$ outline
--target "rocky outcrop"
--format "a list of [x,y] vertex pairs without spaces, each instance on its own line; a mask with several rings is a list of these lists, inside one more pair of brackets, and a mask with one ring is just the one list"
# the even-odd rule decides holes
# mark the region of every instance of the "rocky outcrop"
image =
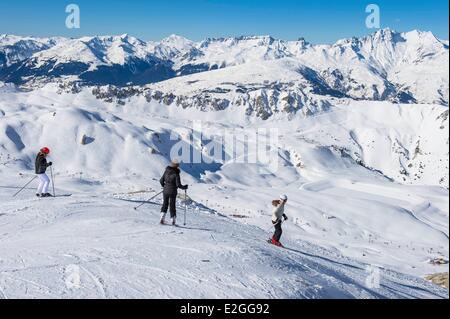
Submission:
[[[308,94],[295,87],[289,85],[281,87],[270,84],[266,86],[258,86],[252,87],[239,85],[231,96],[221,97],[215,93],[221,91],[206,90],[190,96],[184,95],[176,95],[170,92],[168,93],[146,87],[128,87],[124,88],[112,86],[97,86],[92,88],[92,94],[97,98],[110,103],[115,103],[122,104],[126,100],[134,96],[144,96],[148,102],[154,101],[167,106],[174,105],[183,109],[190,108],[194,108],[205,112],[212,111],[220,111],[232,107],[243,107],[247,116],[252,116],[266,120],[277,114],[295,114],[299,112],[306,116],[314,114],[328,110],[331,106],[330,101],[320,96]],[[69,92],[76,90],[76,86],[67,85],[63,87]]]
[[427,276],[426,279],[434,283],[435,284],[446,288],[449,289],[449,274],[448,272],[446,273],[439,273]]

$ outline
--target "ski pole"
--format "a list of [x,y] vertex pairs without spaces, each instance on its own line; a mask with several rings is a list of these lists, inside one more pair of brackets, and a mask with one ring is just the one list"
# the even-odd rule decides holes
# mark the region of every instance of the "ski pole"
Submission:
[[50,166],[50,170],[52,182],[53,194],[54,197],[56,197],[55,188],[54,179],[53,170],[52,166]]
[[16,196],[22,191],[38,177],[36,176],[34,176],[32,180],[31,180],[16,193],[12,196],[14,197]]
[[184,226],[186,226],[186,222],[187,208],[187,190],[185,190],[185,205],[184,220]]
[[148,203],[155,198],[163,193],[163,191],[160,192],[148,200],[142,203],[136,207],[134,207],[134,210],[137,210],[144,205]]
[[271,226],[271,227],[266,230],[266,231],[270,231],[274,226],[275,228],[278,224],[282,224],[283,222],[280,218],[280,221],[279,221]]

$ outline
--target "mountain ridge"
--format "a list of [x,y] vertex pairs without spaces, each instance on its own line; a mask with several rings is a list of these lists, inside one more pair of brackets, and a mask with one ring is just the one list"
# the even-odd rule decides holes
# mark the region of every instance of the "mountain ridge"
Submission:
[[[208,38],[198,43],[177,35],[172,35],[159,42],[146,42],[129,35],[84,37],[76,39],[20,37],[0,34],[0,81],[17,85],[31,90],[57,81],[62,87],[111,85],[118,88],[131,87],[141,90],[147,86],[158,86],[164,95],[171,95],[176,89],[171,84],[181,82],[190,86],[192,77],[201,79],[205,86],[197,94],[188,96],[189,100],[203,99],[212,89],[217,99],[229,105],[243,93],[239,85],[244,81],[229,72],[221,72],[222,79],[213,85],[206,79],[217,76],[211,71],[228,69],[234,67],[233,71],[244,78],[251,75],[254,86],[262,88],[268,83],[280,82],[283,73],[300,73],[301,77],[286,82],[291,83],[280,90],[290,95],[288,87],[296,87],[295,94],[312,98],[314,94],[326,99],[344,97],[356,100],[388,101],[396,103],[417,103],[449,105],[448,82],[448,41],[440,40],[431,33],[422,31],[399,32],[386,28],[360,38],[354,37],[340,40],[333,44],[311,44],[301,37],[296,41],[285,41],[269,36],[246,36],[222,38]],[[264,71],[265,65],[279,61],[280,69],[275,71],[278,78]],[[236,94],[231,98],[223,98],[223,93],[231,89],[221,84],[233,82]],[[284,61],[292,61],[291,70]],[[267,92],[256,98],[264,100]],[[271,103],[265,102],[264,108],[268,109]],[[264,112],[261,117],[265,118],[270,112]],[[201,104],[209,102],[204,99]],[[291,106],[286,109],[297,109]]]

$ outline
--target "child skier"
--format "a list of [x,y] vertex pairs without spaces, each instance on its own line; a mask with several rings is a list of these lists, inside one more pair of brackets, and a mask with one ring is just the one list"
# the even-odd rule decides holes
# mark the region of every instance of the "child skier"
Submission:
[[271,240],[269,240],[271,244],[272,244],[279,247],[283,247],[281,243],[280,244],[280,240],[283,230],[282,232],[282,228],[283,218],[285,222],[288,218],[285,214],[284,212],[286,203],[288,199],[286,195],[281,195],[279,200],[275,200],[272,202],[273,208],[272,222],[275,228],[275,231],[273,236]]
[[46,158],[50,152],[49,148],[45,147],[40,150],[37,156],[35,162],[35,172],[39,178],[40,182],[37,190],[36,197],[51,197],[52,195],[48,193],[48,189],[50,182],[50,178],[46,175],[46,171],[48,167],[52,166],[52,162],[47,162]]
[[165,225],[165,218],[170,205],[170,213],[172,220],[172,225],[176,226],[176,201],[178,189],[182,189],[184,190],[188,189],[188,185],[181,185],[179,163],[177,160],[173,160],[170,165],[166,169],[164,175],[160,178],[160,183],[164,190],[163,193],[163,204],[161,210],[161,216],[160,223]]

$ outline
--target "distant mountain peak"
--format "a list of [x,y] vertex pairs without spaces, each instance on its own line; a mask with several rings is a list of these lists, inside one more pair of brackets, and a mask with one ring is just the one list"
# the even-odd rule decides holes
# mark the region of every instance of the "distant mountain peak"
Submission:
[[176,35],[177,34],[173,34],[165,38],[160,42],[164,44],[169,44],[180,45],[180,44],[184,45],[189,44],[193,44],[194,42],[182,36]]
[[163,41],[166,40],[164,41],[177,40],[184,40],[191,41],[186,38],[182,36],[176,34],[172,34],[167,37],[163,39]]

